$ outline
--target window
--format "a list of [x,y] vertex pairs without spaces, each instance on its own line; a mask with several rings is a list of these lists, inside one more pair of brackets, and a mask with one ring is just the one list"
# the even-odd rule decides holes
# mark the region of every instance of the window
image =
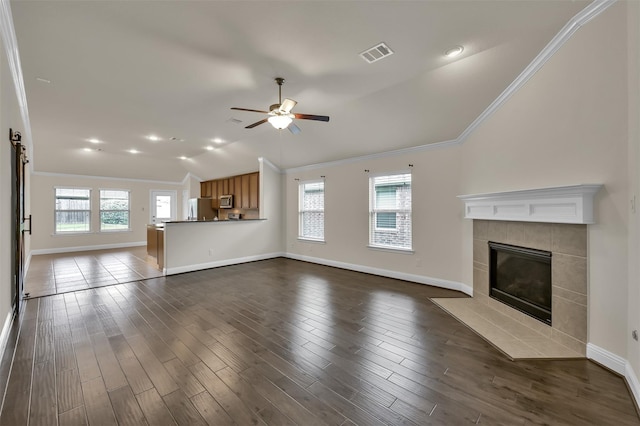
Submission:
[[90,232],[91,204],[91,190],[79,188],[55,188],[55,234],[75,233]]
[[370,246],[375,247],[398,249],[412,249],[411,214],[411,173],[401,173],[401,174],[374,176],[370,177]]
[[307,181],[299,184],[299,238],[324,241],[324,181]]
[[100,190],[100,231],[126,231],[130,230],[130,192],[126,190]]

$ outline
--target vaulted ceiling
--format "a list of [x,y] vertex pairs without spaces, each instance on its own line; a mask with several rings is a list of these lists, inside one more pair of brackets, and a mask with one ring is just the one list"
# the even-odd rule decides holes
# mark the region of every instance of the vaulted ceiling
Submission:
[[[33,165],[35,171],[113,177],[179,181],[189,172],[206,179],[257,169],[257,157],[265,157],[283,169],[456,139],[504,90],[572,17],[589,4],[585,1],[474,1],[92,1],[18,0],[11,3],[33,135]],[[263,118],[259,113],[232,111],[230,106],[266,110],[279,99],[274,77],[284,77],[283,96],[299,101],[293,112],[330,115],[330,122],[295,120],[302,132],[296,135],[264,124],[250,130],[243,127]],[[370,65],[358,55],[382,41],[395,53]],[[465,47],[461,56],[447,59],[443,52],[457,45]]]

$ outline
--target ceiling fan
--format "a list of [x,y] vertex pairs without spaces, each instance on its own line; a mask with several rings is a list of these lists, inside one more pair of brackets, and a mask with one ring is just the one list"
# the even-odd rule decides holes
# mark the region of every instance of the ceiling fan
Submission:
[[247,126],[244,128],[251,129],[268,121],[275,128],[281,130],[287,127],[291,133],[296,134],[300,133],[301,129],[293,122],[293,118],[329,122],[329,116],[314,115],[308,114],[294,113],[290,112],[297,102],[287,98],[282,101],[281,94],[281,89],[284,82],[284,78],[278,77],[274,79],[278,86],[279,99],[277,104],[273,104],[269,107],[269,111],[232,107],[231,110],[236,110],[263,113],[268,115],[268,117]]

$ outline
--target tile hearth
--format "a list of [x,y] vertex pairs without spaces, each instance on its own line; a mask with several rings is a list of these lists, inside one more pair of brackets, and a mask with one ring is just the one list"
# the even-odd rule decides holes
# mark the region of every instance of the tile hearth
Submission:
[[491,307],[484,298],[433,298],[432,301],[504,353],[512,359],[559,359],[584,358],[584,355],[553,340],[549,334],[543,331],[550,328],[541,323],[539,327],[533,328]]

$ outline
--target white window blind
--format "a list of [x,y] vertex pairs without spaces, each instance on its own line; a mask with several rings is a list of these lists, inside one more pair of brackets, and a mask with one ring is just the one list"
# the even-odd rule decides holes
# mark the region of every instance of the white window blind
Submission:
[[324,241],[324,181],[309,181],[299,183],[299,238]]
[[369,234],[370,238],[369,245],[376,247],[406,249],[412,249],[411,210],[411,173],[406,173],[375,176],[370,177],[370,217]]

